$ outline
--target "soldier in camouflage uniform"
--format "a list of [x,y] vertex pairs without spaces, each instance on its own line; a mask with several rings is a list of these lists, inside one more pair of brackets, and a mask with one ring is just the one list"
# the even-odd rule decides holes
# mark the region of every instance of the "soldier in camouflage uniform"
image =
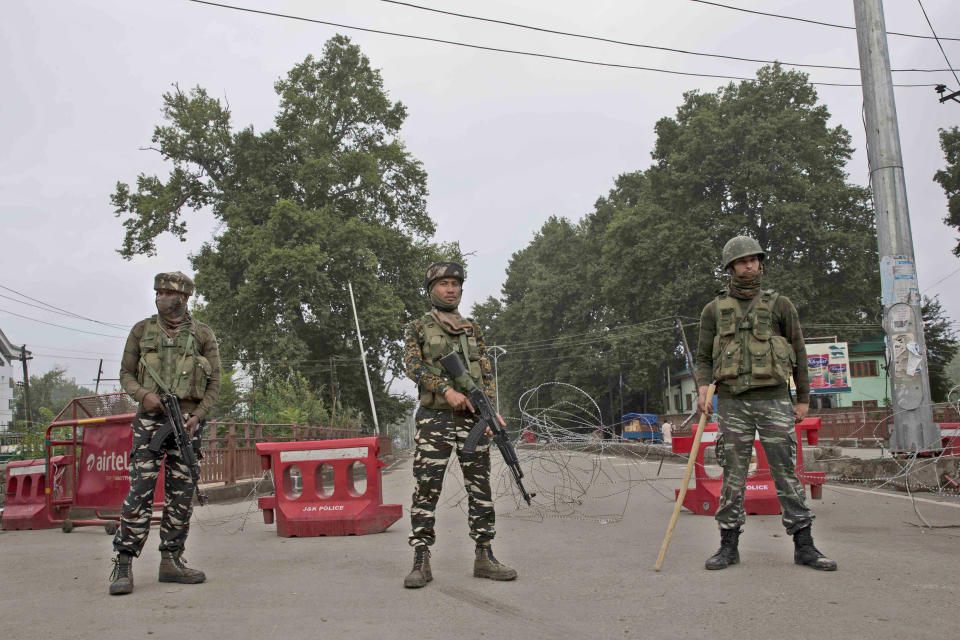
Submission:
[[416,416],[416,448],[413,471],[417,484],[412,499],[410,545],[414,547],[414,568],[404,581],[404,586],[410,588],[424,587],[432,578],[429,547],[435,542],[435,509],[440,496],[445,471],[451,451],[455,450],[460,463],[468,499],[468,519],[471,537],[476,543],[474,576],[500,580],[514,580],[518,573],[493,557],[491,542],[495,535],[495,516],[490,483],[490,440],[484,437],[473,454],[463,453],[463,444],[476,419],[472,405],[453,379],[439,363],[440,358],[452,352],[459,353],[473,380],[493,398],[495,394],[493,379],[482,334],[476,324],[460,315],[458,311],[465,274],[462,266],[452,262],[439,262],[428,267],[424,285],[432,304],[430,312],[409,324],[404,331],[406,374],[417,383],[420,403]]
[[[811,531],[814,516],[806,504],[804,489],[796,474],[796,442],[795,421],[805,418],[809,405],[809,384],[804,341],[796,309],[786,296],[760,288],[765,254],[756,239],[739,235],[727,242],[723,250],[723,263],[732,277],[728,288],[706,306],[701,315],[696,367],[700,411],[707,412],[706,397],[710,381],[717,381],[720,435],[717,445],[718,459],[724,471],[722,492],[716,517],[721,533],[721,547],[706,563],[706,569],[722,569],[739,562],[738,541],[745,518],[743,505],[747,475],[756,429],[768,460],[782,511],[782,523],[795,542],[795,562],[822,570],[835,570],[838,563],[826,557],[814,546]],[[797,387],[797,405],[792,404],[789,388],[791,374]]]
[[132,426],[133,434],[129,466],[130,490],[122,506],[120,526],[112,543],[117,554],[109,592],[113,595],[129,593],[133,590],[132,559],[139,555],[149,532],[155,488],[161,464],[165,460],[165,501],[160,529],[161,562],[158,577],[161,582],[198,583],[206,580],[203,572],[187,567],[182,555],[189,528],[195,484],[171,433],[158,455],[147,449],[152,436],[165,422],[159,394],[172,393],[178,397],[187,429],[192,433],[204,424],[206,415],[216,401],[220,387],[220,365],[216,337],[208,326],[193,319],[186,304],[194,289],[194,282],[182,272],[159,273],[155,278],[157,315],[138,322],[130,332],[122,357],[120,380],[123,389],[141,405]]

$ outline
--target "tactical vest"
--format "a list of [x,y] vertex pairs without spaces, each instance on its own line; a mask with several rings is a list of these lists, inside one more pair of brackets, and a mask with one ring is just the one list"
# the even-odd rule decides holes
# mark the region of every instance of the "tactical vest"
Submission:
[[744,317],[738,300],[723,292],[716,300],[716,333],[713,346],[713,372],[715,379],[726,385],[732,393],[738,394],[752,388],[776,386],[788,383],[796,362],[796,354],[790,343],[783,336],[775,334],[773,324],[773,308],[779,295],[771,290],[761,293],[749,314]]
[[[421,346],[423,365],[429,372],[442,378],[458,392],[467,393],[466,389],[460,388],[449,373],[439,363],[439,359],[453,351],[459,354],[467,367],[469,374],[476,384],[482,388],[482,375],[479,361],[481,357],[476,337],[468,337],[465,333],[451,334],[428,313],[423,318],[423,342]],[[419,389],[420,406],[427,408],[448,410],[452,408],[446,401],[444,395],[425,390],[420,384]]]
[[175,337],[170,337],[160,329],[156,314],[147,320],[139,343],[140,353],[137,380],[148,392],[160,394],[172,393],[182,400],[202,400],[212,371],[210,361],[197,353],[194,332],[182,330],[177,333]]

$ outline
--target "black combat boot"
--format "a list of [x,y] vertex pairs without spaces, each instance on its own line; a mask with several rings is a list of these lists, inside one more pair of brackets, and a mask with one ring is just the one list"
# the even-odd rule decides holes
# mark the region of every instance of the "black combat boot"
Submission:
[[114,567],[110,577],[111,583],[109,589],[109,595],[117,595],[128,594],[132,592],[134,587],[132,567],[132,562],[133,556],[127,553],[121,552],[113,559]]
[[808,526],[794,533],[795,552],[794,557],[796,564],[810,566],[818,570],[833,571],[837,569],[837,562],[828,558],[819,551],[814,545],[812,535],[811,526]]
[[499,562],[493,555],[491,545],[489,541],[477,544],[475,553],[474,576],[479,577],[487,578],[500,581],[508,581],[516,579],[518,575],[517,571]]
[[705,568],[709,570],[720,570],[739,563],[738,541],[742,530],[738,527],[733,529],[721,529],[721,545],[718,551],[706,561]]
[[404,578],[404,586],[407,588],[423,588],[428,582],[432,581],[432,571],[430,565],[430,553],[429,548],[425,545],[418,545],[413,548],[415,554],[413,568],[409,574]]
[[205,574],[201,571],[190,568],[186,566],[186,560],[182,558],[182,551],[173,552],[169,551],[161,551],[161,561],[159,569],[159,582],[172,582],[184,584],[195,584],[205,582]]

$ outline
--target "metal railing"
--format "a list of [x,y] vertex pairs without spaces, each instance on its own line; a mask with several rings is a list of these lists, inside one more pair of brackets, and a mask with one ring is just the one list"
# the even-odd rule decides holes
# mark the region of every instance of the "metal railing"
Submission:
[[[263,471],[255,445],[259,442],[274,442],[343,439],[370,435],[359,430],[318,425],[211,422],[206,423],[202,437],[201,483],[233,484],[241,480],[261,477]],[[81,442],[83,425],[80,421],[107,417],[133,421],[138,406],[124,392],[75,398],[55,417],[56,428],[71,430],[74,447]],[[381,436],[381,456],[392,452],[392,443],[389,437]]]

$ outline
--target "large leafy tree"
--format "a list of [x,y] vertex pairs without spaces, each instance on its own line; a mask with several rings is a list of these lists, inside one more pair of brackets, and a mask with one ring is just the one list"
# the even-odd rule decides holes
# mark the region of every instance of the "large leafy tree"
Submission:
[[840,323],[875,318],[879,286],[875,226],[867,190],[848,183],[844,167],[851,155],[850,136],[841,126],[829,127],[829,113],[804,74],[774,66],[759,69],[756,80],[736,83],[709,94],[688,93],[675,118],[663,118],[655,125],[658,136],[653,156],[656,164],[647,171],[653,200],[667,212],[681,241],[672,243],[660,258],[675,270],[689,264],[690,288],[667,297],[687,312],[700,307],[711,290],[721,283],[718,261],[723,244],[733,235],[753,235],[767,251],[768,284],[791,297],[806,322]]
[[956,383],[952,380],[950,366],[960,348],[956,333],[953,329],[951,320],[944,311],[938,296],[931,298],[924,296],[921,310],[924,326],[924,336],[927,352],[928,369],[932,400],[936,402],[945,401],[950,390]]
[[78,384],[75,379],[67,376],[65,368],[57,366],[43,374],[30,376],[30,415],[26,415],[26,406],[23,387],[17,386],[14,395],[14,430],[30,423],[46,427],[52,417],[56,415],[74,398],[93,395],[93,390]]
[[440,247],[430,242],[435,227],[426,210],[426,174],[398,137],[407,109],[387,96],[380,73],[347,37],[337,36],[327,42],[319,59],[309,56],[275,84],[280,106],[273,128],[258,134],[250,127],[233,131],[229,109],[199,86],[186,93],[178,88],[163,96],[165,124],[154,129],[153,146],[173,167],[166,180],[140,174],[135,190],[120,182],[111,200],[127,231],[120,253],[125,257],[156,253],[155,238],[165,231],[184,239],[186,211],[209,211],[221,223],[218,235],[191,258],[203,304],[202,315],[218,333],[225,362],[245,368],[257,385],[265,379],[295,380],[298,372],[318,391],[335,365],[344,403],[365,408],[366,393],[357,350],[347,283],[352,282],[381,418],[397,418],[405,403],[387,392],[387,379],[402,373],[399,341],[404,323],[423,306],[420,288],[424,266],[441,255],[457,256],[457,247]]
[[[937,171],[934,176],[934,180],[942,187],[946,194],[948,201],[948,213],[944,220],[945,224],[960,230],[960,128],[954,126],[953,128],[939,131],[941,147],[945,155],[946,167],[942,170]],[[960,238],[956,244],[952,252],[960,258]]]
[[[674,118],[662,118],[656,125],[657,140],[651,168],[619,176],[612,190],[577,224],[562,220],[549,220],[526,248],[514,254],[500,300],[489,300],[475,309],[497,341],[515,344],[501,366],[501,381],[526,387],[555,378],[580,385],[597,400],[608,421],[617,418],[621,397],[626,411],[655,410],[667,372],[685,367],[673,318],[682,318],[691,348],[696,348],[696,323],[702,308],[727,281],[719,263],[723,244],[732,236],[749,233],[768,250],[766,285],[788,295],[797,305],[803,321],[816,332],[820,323],[844,338],[858,339],[858,331],[847,335],[835,325],[875,323],[879,287],[874,223],[867,190],[849,183],[843,168],[851,156],[850,135],[841,127],[829,127],[829,114],[804,74],[772,66],[759,69],[756,79],[729,85],[711,93],[687,92]],[[531,351],[547,339],[552,350]],[[520,392],[506,387],[500,393],[512,398]],[[514,381],[514,366],[523,376]],[[588,334],[564,341],[569,334]]]
[[65,406],[75,398],[94,395],[94,391],[78,384],[74,378],[68,377],[64,368],[56,366],[42,375],[30,375],[30,411],[27,415],[24,388],[19,385],[14,394],[14,419],[10,427],[12,432],[20,434],[19,458],[24,459],[43,457],[45,450],[44,440],[47,427]]

